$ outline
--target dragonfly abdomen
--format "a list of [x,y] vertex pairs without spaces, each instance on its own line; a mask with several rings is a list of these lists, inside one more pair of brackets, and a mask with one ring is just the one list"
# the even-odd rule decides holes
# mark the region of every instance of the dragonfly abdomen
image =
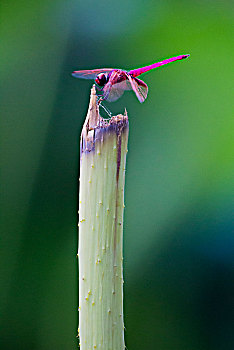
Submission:
[[163,60],[164,61],[157,62],[148,66],[136,69],[129,71],[129,74],[134,77],[140,76],[142,74],[147,72],[151,70],[167,64],[175,61],[184,59],[190,56],[188,55],[180,55],[178,56]]

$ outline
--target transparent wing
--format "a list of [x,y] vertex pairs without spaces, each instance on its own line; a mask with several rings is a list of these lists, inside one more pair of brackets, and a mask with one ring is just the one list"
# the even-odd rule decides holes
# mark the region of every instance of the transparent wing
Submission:
[[109,90],[107,94],[106,101],[111,102],[113,102],[119,99],[123,94],[125,90],[123,89],[118,88],[118,86],[116,89],[115,85],[112,85],[112,86]]
[[126,74],[126,80],[123,81],[119,83],[114,84],[114,87],[117,89],[125,91],[126,90],[132,90],[132,87],[130,81],[129,82],[128,77]]
[[128,74],[129,75],[127,75],[130,82],[132,88],[136,95],[138,99],[141,103],[144,102],[147,97],[148,91],[148,87],[146,83],[145,83],[141,80],[137,78],[135,78]]
[[131,84],[128,79],[128,75],[123,71],[119,70],[117,71],[113,71],[107,84],[104,86],[103,91],[103,99],[107,100],[109,102],[113,102],[119,99],[123,94],[125,90],[130,90],[132,89]]
[[107,93],[107,97],[106,100],[110,102],[113,102],[117,100],[123,95],[124,91],[128,90],[132,90],[132,88],[131,84],[127,77],[127,79],[119,83],[111,84],[109,85],[111,86],[106,86]]
[[[123,79],[123,75],[120,80],[117,75],[118,73],[117,72],[113,72],[108,83],[104,86],[103,91],[103,99],[104,99],[110,102],[113,102],[120,98],[123,94],[125,90],[133,90],[135,93],[138,99],[142,104],[147,97],[148,91],[148,87],[146,83],[139,79],[135,78],[128,74],[124,72],[125,78],[127,79]],[[122,71],[121,74],[123,74]]]
[[74,71],[71,75],[77,78],[88,79],[95,79],[98,74],[101,73],[108,73],[112,71],[114,69],[110,68],[103,68],[103,69],[85,70]]

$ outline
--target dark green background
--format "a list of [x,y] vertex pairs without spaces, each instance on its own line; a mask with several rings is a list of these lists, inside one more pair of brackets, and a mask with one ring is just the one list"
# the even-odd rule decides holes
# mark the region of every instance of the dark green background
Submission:
[[126,177],[124,239],[124,275],[126,343],[128,350],[234,350],[233,279],[234,254],[233,193],[234,156],[232,99],[233,39],[233,2],[201,0],[189,1],[109,1],[73,0],[9,1],[3,0],[1,6],[1,60],[0,64],[1,84],[1,139],[1,207],[0,348],[4,350],[64,350],[77,348],[77,203],[79,168],[79,134],[87,111],[91,82],[74,79],[71,75],[72,70],[105,67],[136,68],[174,55],[190,53],[190,58],[151,72],[143,78],[149,86],[149,94],[145,103],[140,104],[133,93],[127,92],[118,102],[107,105],[113,113],[121,113],[127,107],[130,123],[130,135]]

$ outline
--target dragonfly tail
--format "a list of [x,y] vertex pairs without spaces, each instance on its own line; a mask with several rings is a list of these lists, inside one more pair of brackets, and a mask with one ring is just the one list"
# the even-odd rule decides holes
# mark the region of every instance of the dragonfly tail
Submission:
[[128,72],[131,76],[135,77],[139,76],[144,73],[148,72],[148,71],[159,67],[170,63],[175,61],[184,59],[190,56],[189,54],[185,54],[187,55],[182,55],[178,56],[163,60],[164,61],[157,62],[148,66],[132,70]]

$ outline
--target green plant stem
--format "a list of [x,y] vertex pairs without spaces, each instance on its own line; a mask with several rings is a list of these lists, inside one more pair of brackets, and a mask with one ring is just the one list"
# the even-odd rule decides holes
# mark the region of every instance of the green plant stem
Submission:
[[79,214],[79,247],[78,251],[79,261],[79,334],[81,350],[99,349],[104,350],[125,350],[124,335],[123,306],[123,269],[122,264],[123,260],[122,251],[125,170],[128,136],[128,121],[127,114],[112,117],[108,122],[99,116],[96,93],[94,86],[91,91],[89,110],[82,130],[81,139]]

